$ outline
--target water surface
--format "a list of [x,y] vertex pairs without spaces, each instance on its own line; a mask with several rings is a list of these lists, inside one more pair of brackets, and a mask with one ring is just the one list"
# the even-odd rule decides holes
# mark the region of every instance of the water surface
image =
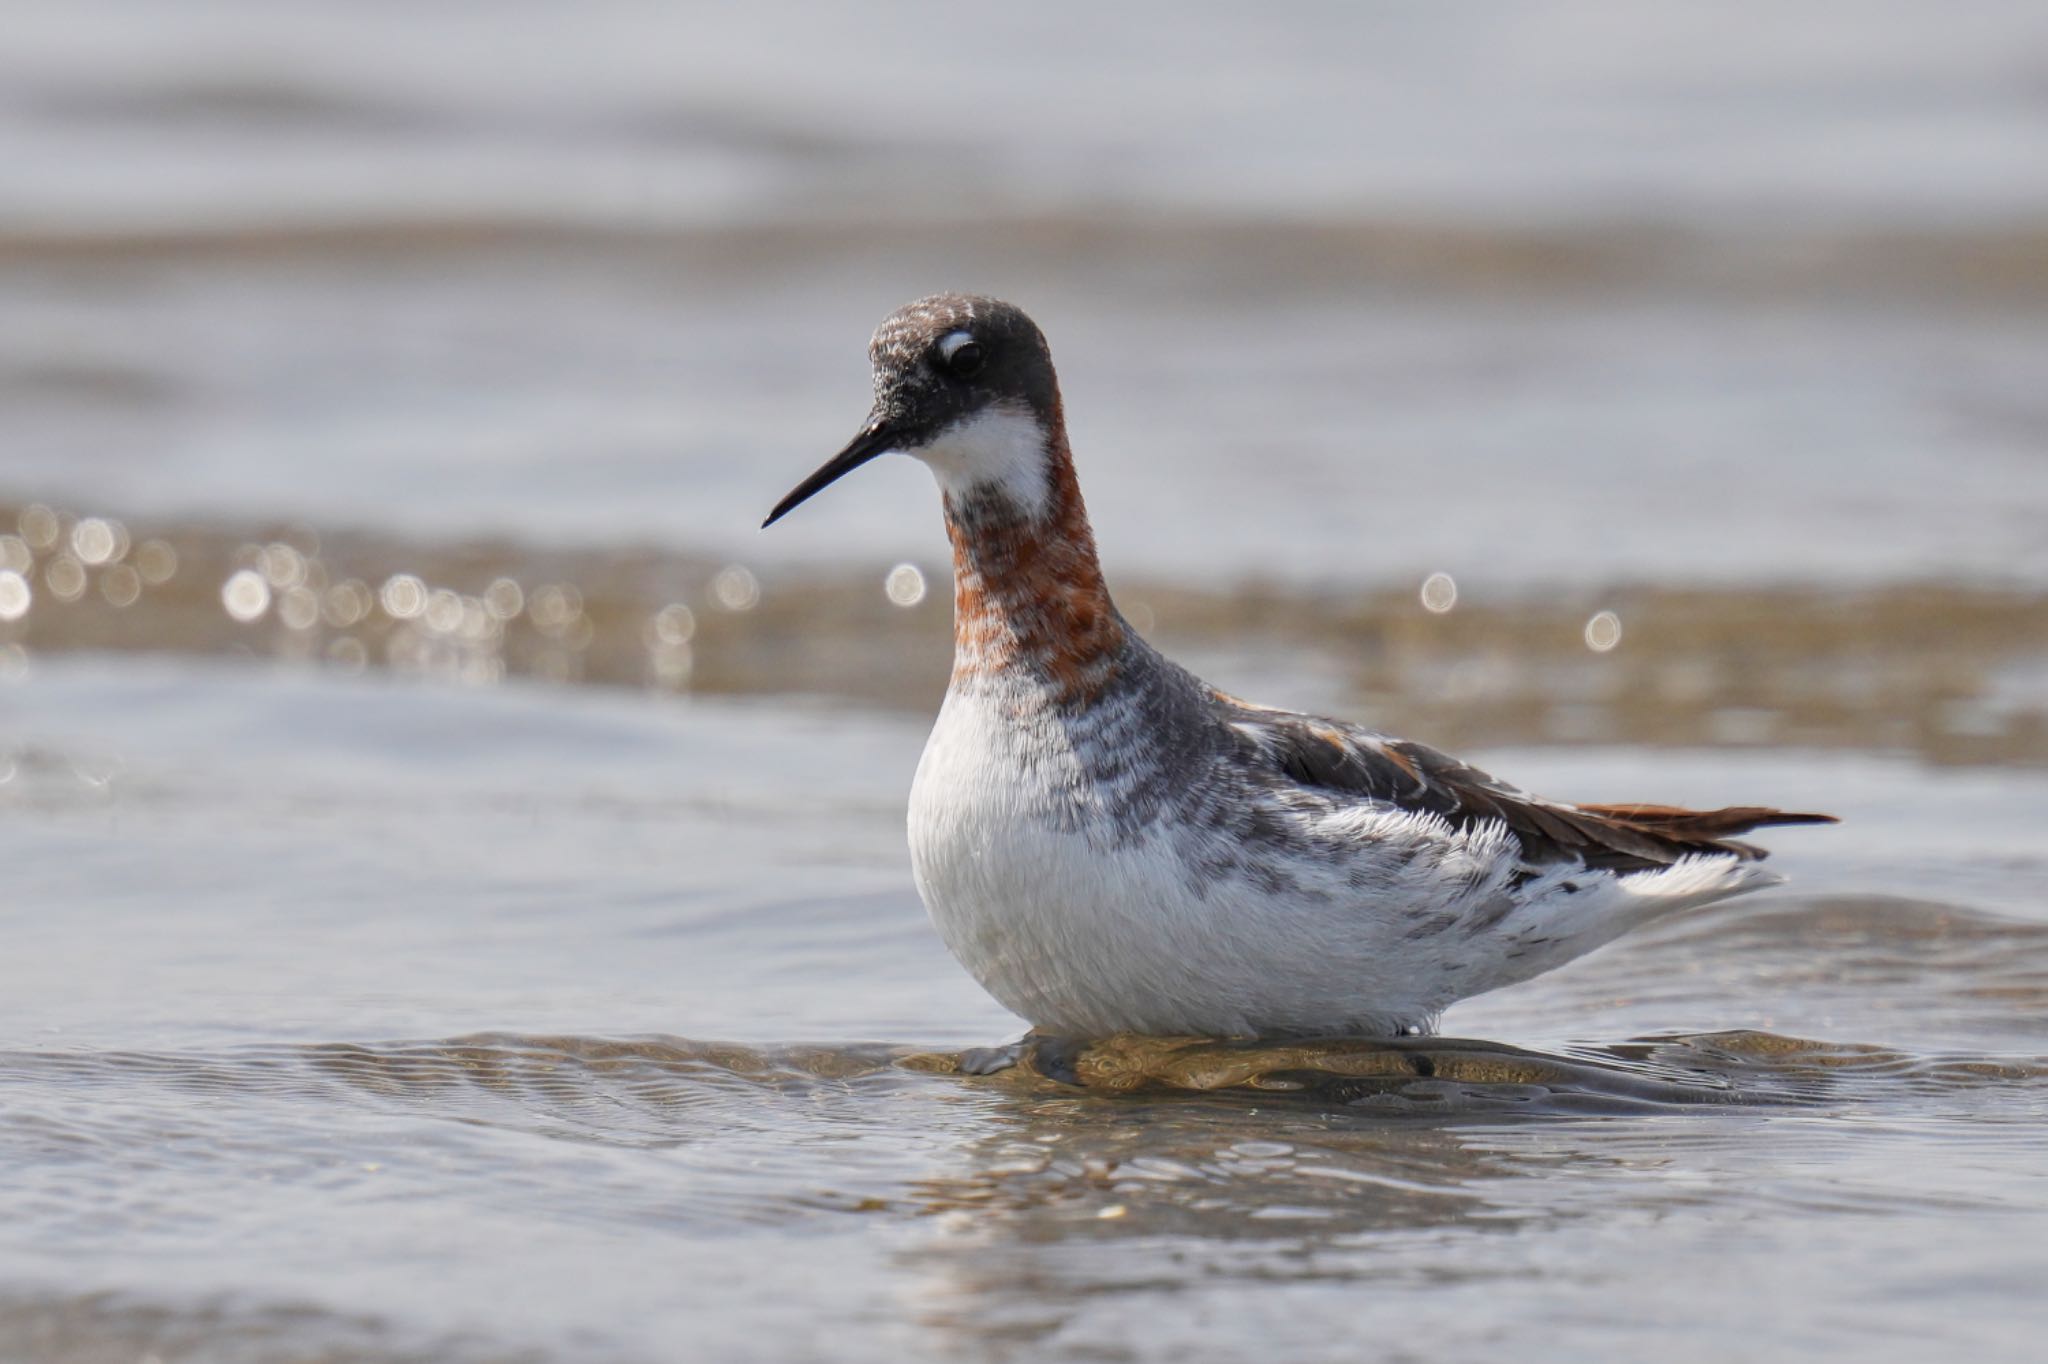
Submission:
[[920,723],[842,704],[578,694],[522,683],[484,691],[129,658],[44,662],[6,693],[11,754],[0,843],[17,905],[0,971],[9,1166],[1,1323],[60,1358],[668,1358],[680,1349],[733,1357],[950,1357],[978,1351],[1230,1354],[1248,1337],[1297,1358],[1349,1358],[1330,1315],[1398,1318],[1394,1350],[1474,1352],[1605,1323],[1602,1340],[1705,1359],[1715,1310],[1689,1276],[1782,1314],[1755,1327],[1838,1351],[1906,1358],[1935,1338],[2006,1348],[2041,1323],[2011,1299],[2048,1224],[2038,1132],[2048,1113],[2048,953],[2037,769],[1927,770],[1911,759],[1573,748],[1484,755],[1539,788],[1613,794],[1650,779],[1694,797],[1837,798],[1844,826],[1779,843],[1798,887],[1641,934],[1553,976],[1451,1012],[1453,1042],[1310,1056],[1110,1059],[1113,1092],[1017,1075],[974,1081],[944,1073],[948,1048],[1002,1038],[1014,1025],[945,958],[910,891],[899,821]]

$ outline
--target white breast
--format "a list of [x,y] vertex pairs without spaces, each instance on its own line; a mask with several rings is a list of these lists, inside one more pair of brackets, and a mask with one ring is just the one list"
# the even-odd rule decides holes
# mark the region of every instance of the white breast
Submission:
[[920,763],[910,802],[910,842],[917,887],[947,946],[990,993],[1041,1031],[1070,1037],[1122,1032],[1217,1035],[1340,1027],[1385,1032],[1428,1022],[1443,1003],[1385,950],[1387,935],[1341,883],[1342,869],[1309,869],[1317,897],[1272,896],[1246,880],[1225,877],[1205,886],[1190,873],[1190,847],[1219,835],[1184,827],[1120,828],[1085,776],[1056,716],[1036,707],[1018,685],[985,679],[948,695]]

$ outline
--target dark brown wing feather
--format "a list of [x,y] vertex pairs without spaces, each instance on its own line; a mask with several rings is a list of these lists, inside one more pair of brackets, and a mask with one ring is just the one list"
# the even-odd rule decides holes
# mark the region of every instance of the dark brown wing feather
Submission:
[[1283,776],[1305,786],[1354,794],[1407,809],[1439,815],[1458,828],[1498,820],[1516,835],[1531,862],[1578,860],[1591,867],[1624,871],[1666,866],[1690,854],[1725,854],[1759,860],[1767,853],[1734,837],[1756,828],[1776,825],[1834,823],[1832,816],[1748,806],[1701,811],[1652,804],[1570,804],[1537,798],[1425,745],[1381,736],[1349,725],[1286,712],[1265,710],[1219,695],[1238,731],[1253,739]]

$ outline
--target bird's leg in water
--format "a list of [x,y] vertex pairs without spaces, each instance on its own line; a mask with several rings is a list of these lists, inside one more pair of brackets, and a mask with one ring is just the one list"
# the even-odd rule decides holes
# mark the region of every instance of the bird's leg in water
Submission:
[[1029,1057],[1040,1074],[1065,1083],[1078,1084],[1079,1079],[1072,1066],[1079,1048],[1038,1032],[1028,1032],[1019,1039],[1001,1046],[969,1048],[957,1054],[958,1073],[977,1076],[994,1074],[1012,1068]]

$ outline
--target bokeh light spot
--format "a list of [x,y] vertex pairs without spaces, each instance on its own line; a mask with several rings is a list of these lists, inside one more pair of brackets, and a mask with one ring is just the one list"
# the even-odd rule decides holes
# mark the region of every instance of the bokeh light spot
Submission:
[[885,591],[890,601],[900,607],[914,607],[924,600],[927,590],[925,577],[917,566],[907,562],[896,565],[885,578]]
[[473,644],[481,643],[501,633],[502,626],[479,598],[464,596],[459,598],[461,613],[457,632],[464,641]]
[[463,603],[460,595],[446,588],[432,590],[420,615],[428,629],[438,634],[450,634],[459,629],[463,621]]
[[581,615],[583,607],[581,593],[571,585],[549,584],[541,587],[534,592],[528,604],[528,613],[535,626],[544,633],[557,636],[569,628]]
[[333,628],[346,629],[360,622],[372,610],[373,600],[367,584],[358,579],[348,579],[331,586],[325,595],[322,606],[323,619]]
[[731,565],[720,570],[712,579],[711,592],[716,604],[727,611],[742,612],[752,610],[760,601],[760,589],[758,581],[752,572],[743,566]]
[[482,598],[485,607],[494,618],[500,621],[509,621],[518,617],[524,608],[525,600],[523,591],[519,583],[508,577],[501,577],[494,580],[486,589]]
[[1420,602],[1426,610],[1435,614],[1446,614],[1456,606],[1458,591],[1457,586],[1451,574],[1439,571],[1431,573],[1423,582],[1420,589]]
[[1622,626],[1618,616],[1614,611],[1604,610],[1597,613],[1588,620],[1584,629],[1584,637],[1587,647],[1595,652],[1604,653],[1613,650],[1620,642],[1622,635]]
[[685,644],[693,638],[696,628],[695,614],[688,606],[681,603],[671,603],[655,613],[651,624],[652,642],[671,646]]
[[165,540],[153,539],[144,541],[136,550],[135,566],[143,582],[151,586],[157,586],[169,581],[177,571],[178,557],[174,548]]
[[0,570],[0,621],[13,621],[22,618],[32,605],[33,593],[29,583],[21,573],[11,569]]
[[379,601],[386,614],[397,620],[409,620],[419,615],[425,608],[428,596],[427,589],[421,579],[411,574],[396,574],[387,579],[379,593]]
[[271,543],[262,549],[262,571],[271,587],[280,591],[302,585],[306,579],[307,561],[294,547],[283,543]]
[[63,554],[50,561],[44,572],[45,582],[53,596],[63,602],[76,602],[84,593],[87,586],[87,577],[84,567],[74,558],[68,554]]
[[222,602],[228,614],[237,621],[247,623],[259,620],[268,609],[271,599],[270,587],[263,575],[252,569],[241,569],[230,576],[222,588]]
[[278,601],[279,617],[288,628],[295,630],[309,630],[319,623],[320,615],[320,600],[318,594],[304,586],[294,586],[283,592]]
[[141,577],[135,568],[125,563],[115,565],[105,571],[100,580],[100,588],[103,598],[111,605],[117,608],[125,608],[133,605],[140,597],[142,589]]
[[97,566],[117,561],[125,556],[129,540],[127,532],[119,523],[96,517],[80,519],[73,528],[70,539],[72,551],[81,562],[87,565]]
[[55,512],[44,504],[31,504],[20,513],[17,528],[22,539],[33,549],[48,550],[55,547],[61,534],[61,524]]

